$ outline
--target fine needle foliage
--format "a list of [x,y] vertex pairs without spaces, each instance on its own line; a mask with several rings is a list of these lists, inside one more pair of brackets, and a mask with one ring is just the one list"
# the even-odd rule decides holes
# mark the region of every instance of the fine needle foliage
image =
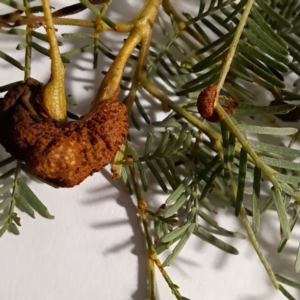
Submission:
[[[260,231],[260,224],[267,210],[276,210],[280,239],[277,252],[282,251],[293,233],[300,211],[300,166],[297,160],[300,156],[298,121],[300,117],[299,105],[300,63],[300,4],[295,0],[228,0],[194,1],[194,15],[178,10],[171,0],[145,0],[145,5],[129,23],[117,22],[109,18],[110,5],[112,1],[94,1],[82,0],[75,5],[57,8],[51,12],[55,26],[68,25],[90,28],[90,33],[62,33],[64,39],[77,39],[81,46],[59,55],[64,64],[72,63],[73,56],[88,51],[93,52],[94,58],[92,67],[97,68],[98,57],[103,55],[112,60],[110,68],[102,71],[105,75],[102,85],[112,82],[105,91],[99,89],[97,98],[104,102],[119,86],[124,92],[120,99],[127,107],[133,133],[148,124],[153,124],[142,139],[142,146],[129,134],[112,162],[112,169],[124,182],[129,192],[135,195],[148,249],[150,275],[149,280],[150,299],[157,299],[155,283],[155,266],[163,276],[176,299],[186,299],[165,271],[176,259],[183,247],[187,247],[192,234],[230,254],[237,255],[239,250],[222,240],[222,236],[244,239],[244,235],[223,227],[215,221],[214,215],[223,211],[217,208],[220,203],[231,208],[232,218],[240,217],[249,240],[261,261],[273,285],[288,299],[295,299],[288,290],[293,288],[300,289],[300,284],[278,274],[274,274],[259,245],[256,236]],[[51,57],[49,49],[40,45],[40,41],[48,41],[50,37],[35,30],[45,23],[42,4],[31,4],[30,0],[18,1],[0,0],[1,3],[11,7],[11,13],[0,16],[0,38],[4,40],[6,35],[18,35],[19,41],[17,49],[24,52],[25,66],[14,58],[14,49],[6,53],[0,51],[0,57],[24,74],[24,79],[30,77],[31,61],[35,59],[35,51]],[[47,218],[53,218],[29,186],[28,179],[33,175],[24,163],[9,157],[1,162],[0,208],[3,212],[0,221],[0,237],[7,231],[19,235],[19,210],[27,213],[34,218],[34,211]],[[215,92],[213,98],[214,120],[208,118],[198,110],[197,101],[199,94],[212,86]],[[102,31],[108,31],[112,34],[127,33],[127,38],[116,56],[100,40]],[[149,113],[145,108],[143,96],[145,91],[161,103],[162,110],[166,111],[166,117],[160,121],[153,122]],[[147,191],[153,177],[158,187],[166,194],[164,204],[154,210]],[[94,19],[80,19],[73,16],[86,8],[93,13]],[[300,269],[300,247],[295,250],[295,273]],[[150,19],[163,39],[153,38]],[[0,87],[0,92],[5,92],[19,82],[13,82]],[[171,252],[164,261],[160,261],[160,254],[170,248]],[[132,72],[123,71],[126,66],[131,66]],[[68,104],[75,104],[74,100],[67,97]],[[68,117],[77,118],[71,112]]]

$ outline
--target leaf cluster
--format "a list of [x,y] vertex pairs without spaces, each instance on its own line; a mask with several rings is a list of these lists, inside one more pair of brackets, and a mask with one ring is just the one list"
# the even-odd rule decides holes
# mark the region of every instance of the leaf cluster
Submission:
[[[14,208],[17,208],[22,212],[27,213],[30,217],[35,218],[35,211],[39,213],[42,216],[49,219],[54,219],[45,206],[31,189],[26,182],[24,176],[21,176],[22,173],[28,173],[29,171],[24,164],[17,162],[16,166],[11,168],[6,172],[0,176],[0,179],[3,183],[0,189],[1,198],[0,207],[3,212],[0,218],[0,238],[7,230],[16,235],[19,235],[19,231],[18,226],[21,226],[20,219]],[[11,165],[14,161],[14,157],[8,157],[8,158],[0,162],[0,167],[2,168]]]
[[[237,250],[211,233],[207,227],[217,229],[217,234],[243,238],[241,234],[232,232],[219,226],[210,215],[218,211],[211,199],[218,199],[233,208],[237,217],[243,209],[252,220],[252,232],[258,235],[262,216],[269,209],[276,209],[280,226],[281,241],[278,247],[279,253],[284,248],[299,217],[299,163],[292,161],[300,157],[299,149],[294,148],[299,132],[296,125],[281,128],[262,125],[251,125],[251,119],[260,123],[269,115],[285,115],[297,109],[298,95],[291,90],[286,75],[298,77],[298,57],[294,48],[298,43],[297,23],[299,18],[299,6],[292,0],[287,4],[280,1],[263,2],[256,0],[241,36],[219,99],[221,105],[226,107],[228,99],[235,103],[233,114],[219,124],[210,123],[206,129],[196,127],[192,120],[175,111],[171,112],[163,121],[151,123],[166,130],[148,134],[143,153],[140,157],[132,147],[128,151],[139,171],[142,187],[146,193],[148,185],[145,167],[146,165],[163,191],[169,194],[164,205],[155,212],[148,212],[154,218],[153,231],[157,252],[160,253],[174,244],[172,252],[163,265],[169,265],[187,242],[192,233],[228,253],[237,254]],[[216,83],[222,71],[224,61],[231,45],[246,2],[242,1],[237,5],[228,1],[211,1],[210,7],[200,0],[199,13],[195,17],[183,12],[186,24],[194,27],[195,31],[202,39],[202,46],[198,46],[195,41],[188,38],[186,32],[179,30],[172,14],[170,18],[174,34],[171,35],[164,21],[159,19],[161,29],[166,41],[165,46],[152,42],[148,74],[155,73],[168,90],[172,90],[178,96],[188,97],[181,105],[189,114],[197,116],[198,112],[196,102],[198,93],[210,85]],[[281,104],[272,106],[265,101],[255,104],[256,97],[251,90],[253,86],[259,86],[271,93]],[[288,147],[264,141],[273,141],[275,136],[285,137],[289,141]],[[299,247],[295,254],[295,271],[299,270]],[[280,290],[290,299],[294,298],[281,285]],[[153,137],[159,140],[156,148],[151,150]],[[216,37],[213,41],[210,37],[209,31]],[[267,193],[267,198],[261,196],[262,191]],[[266,190],[269,181],[271,188]],[[180,64],[176,56],[182,59]]]

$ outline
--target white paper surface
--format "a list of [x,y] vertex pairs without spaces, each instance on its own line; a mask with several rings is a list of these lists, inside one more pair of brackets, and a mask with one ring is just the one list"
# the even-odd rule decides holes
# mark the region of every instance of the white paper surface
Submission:
[[[22,225],[20,237],[7,233],[0,239],[0,300],[103,300],[143,300],[149,298],[147,287],[148,270],[147,265],[147,252],[144,235],[137,212],[135,197],[129,196],[120,180],[112,181],[109,166],[100,173],[95,174],[73,189],[54,189],[44,184],[31,180],[29,185],[55,216],[55,220],[47,220],[36,214],[35,220],[20,212]],[[235,246],[241,252],[237,257],[227,254],[193,236],[172,266],[166,269],[174,282],[179,285],[182,295],[193,300],[203,299],[214,300],[244,300],[285,299],[280,293],[274,290],[264,269],[248,240],[232,240],[224,238]],[[77,113],[86,113],[101,78],[101,71],[107,69],[101,58],[97,72],[92,70],[92,53],[85,53],[72,59],[73,63],[67,67],[66,80],[66,93],[72,95],[79,104],[73,111]],[[298,242],[295,233],[282,254],[278,255],[275,251],[279,241],[277,215],[268,214],[262,221],[262,228],[258,238],[274,271],[291,278],[296,249]],[[48,59],[33,51],[32,77],[46,83],[50,72]],[[0,86],[23,79],[23,73],[0,59]],[[111,9],[116,11],[116,18],[129,21],[132,13],[138,9],[136,1],[114,1]],[[20,58],[20,62],[24,64],[24,51],[11,50],[21,41],[20,37],[8,35],[0,39],[0,50]],[[233,211],[221,211],[216,219],[221,226],[233,231],[242,228],[241,222],[232,216]],[[158,299],[167,300],[175,299],[161,275],[156,269],[158,295]],[[154,185],[146,197],[149,204],[164,202],[165,196],[157,193]],[[117,50],[114,40],[124,40],[117,34],[113,34],[113,39],[108,39],[106,43],[112,50]],[[60,39],[65,45],[63,49],[71,49],[76,42]],[[152,101],[144,105],[149,109],[154,105],[153,111],[159,110],[159,105]],[[58,32],[76,32],[77,28],[60,27]],[[0,161],[8,154],[1,147]],[[192,6],[185,3],[185,9],[191,12]],[[0,4],[0,13],[4,13],[5,6]],[[299,300],[300,294],[289,288]],[[159,119],[159,115],[153,115],[152,121]],[[63,1],[70,4],[75,1]],[[92,33],[91,29],[83,31]],[[178,0],[173,3],[182,3]]]

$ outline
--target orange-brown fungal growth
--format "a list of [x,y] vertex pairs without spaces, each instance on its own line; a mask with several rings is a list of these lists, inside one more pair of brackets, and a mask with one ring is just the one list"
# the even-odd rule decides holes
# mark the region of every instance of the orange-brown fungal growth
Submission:
[[[214,105],[217,92],[217,86],[215,85],[210,85],[198,95],[197,104],[198,111],[202,117],[208,121],[213,122],[218,122],[221,120],[218,114],[214,109]],[[228,98],[224,96],[220,96],[221,98],[225,98],[226,102],[225,106],[222,106],[226,113],[230,115],[234,113],[234,108],[238,106],[238,103],[233,101],[231,98]]]
[[32,172],[38,176],[60,187],[71,187],[77,185],[90,175],[100,170],[112,160],[119,147],[123,143],[128,132],[128,118],[126,106],[115,99],[104,101],[93,111],[76,121],[70,122],[58,122],[44,116],[41,98],[43,87],[40,83],[30,77],[26,82],[13,87],[0,101],[0,142],[6,150],[18,159],[23,160]]
[[204,119],[208,119],[212,117],[214,113],[214,102],[216,97],[217,87],[216,85],[210,85],[204,90],[200,93],[198,97],[197,104],[198,111],[200,114]]

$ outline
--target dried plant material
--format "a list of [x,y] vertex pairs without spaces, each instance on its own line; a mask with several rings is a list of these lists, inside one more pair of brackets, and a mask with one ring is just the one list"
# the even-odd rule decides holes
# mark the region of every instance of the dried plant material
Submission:
[[71,122],[61,122],[46,118],[41,105],[41,98],[43,87],[40,83],[30,77],[26,82],[13,87],[0,102],[0,127],[5,129],[0,131],[0,142],[6,150],[20,160],[24,160],[32,172],[38,176],[60,187],[71,187],[77,185],[90,175],[100,170],[112,160],[119,147],[123,143],[128,132],[128,119],[126,107],[115,99],[102,102],[97,108],[78,120]]
[[214,104],[216,96],[217,88],[217,86],[215,85],[211,85],[201,92],[198,98],[197,103],[198,110],[200,114],[203,118],[208,119],[212,117],[214,113]]
[[[300,119],[300,107],[298,106],[292,110],[285,114],[276,114],[277,117],[281,120],[285,122],[298,122]],[[284,104],[288,104],[286,102],[279,100],[275,100],[270,103],[270,106],[275,106]]]

